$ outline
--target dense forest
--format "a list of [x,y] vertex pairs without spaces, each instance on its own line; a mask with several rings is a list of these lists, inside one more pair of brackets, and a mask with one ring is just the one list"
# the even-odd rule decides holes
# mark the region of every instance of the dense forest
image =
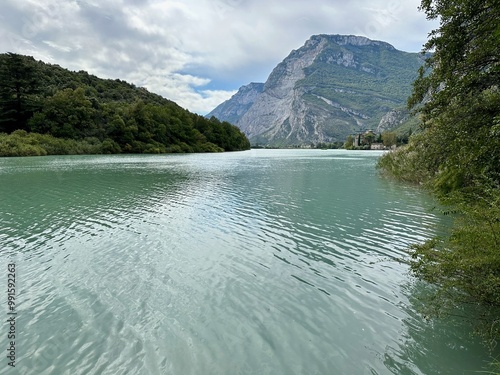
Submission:
[[225,122],[191,113],[169,100],[123,81],[101,79],[84,71],[72,72],[57,65],[48,64],[23,55],[8,53],[0,55],[0,156],[101,153],[146,153],[235,151],[249,149],[250,145],[246,137],[237,127]]
[[444,311],[464,311],[481,326],[479,330],[493,349],[500,338],[500,25],[500,2],[496,0],[422,0],[421,7],[429,19],[440,21],[440,27],[432,32],[424,50],[434,52],[420,72],[408,104],[417,112],[422,121],[422,132],[411,137],[408,145],[382,157],[379,163],[381,170],[399,179],[420,184],[428,188],[448,206],[444,213],[455,217],[455,223],[448,238],[438,238],[412,247],[410,264],[415,275],[438,286],[429,307],[438,314]]

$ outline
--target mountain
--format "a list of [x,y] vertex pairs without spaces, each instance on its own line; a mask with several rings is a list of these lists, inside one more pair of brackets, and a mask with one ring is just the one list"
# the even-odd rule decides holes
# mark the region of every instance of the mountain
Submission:
[[417,71],[424,61],[424,57],[418,53],[409,53],[397,50],[390,44],[358,36],[346,35],[314,35],[300,49],[294,50],[273,70],[265,83],[254,83],[241,87],[233,97],[220,105],[207,115],[235,124],[245,133],[252,143],[275,145],[279,146],[310,143],[343,141],[349,134],[366,129],[387,128],[391,122],[395,122],[394,115],[405,103],[412,90],[412,83],[417,76]]
[[84,153],[144,153],[232,151],[250,149],[250,143],[243,133],[235,126],[215,118],[211,119],[192,113],[169,100],[121,80],[102,79],[83,71],[73,72],[59,66],[37,61],[31,57],[8,53],[0,55],[0,156],[9,156]]
[[255,101],[258,96],[264,91],[264,83],[251,83],[241,87],[235,95],[230,100],[226,101],[217,107],[217,114],[215,115],[215,110],[206,117],[210,117],[213,115],[219,119],[223,118],[230,123],[237,123],[240,118],[248,111]]

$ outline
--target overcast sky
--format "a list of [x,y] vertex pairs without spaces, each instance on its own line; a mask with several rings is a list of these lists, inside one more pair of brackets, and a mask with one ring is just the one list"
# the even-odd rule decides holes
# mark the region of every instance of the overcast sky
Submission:
[[120,78],[159,94],[194,112],[205,114],[235,93],[240,86],[253,82],[264,82],[274,67],[294,49],[300,48],[310,36],[317,34],[352,34],[388,42],[402,51],[419,52],[429,33],[437,25],[426,20],[424,13],[417,11],[420,0],[160,0],[1,0],[0,27],[0,52],[14,52],[33,56],[38,59],[73,70],[84,70],[103,78]]

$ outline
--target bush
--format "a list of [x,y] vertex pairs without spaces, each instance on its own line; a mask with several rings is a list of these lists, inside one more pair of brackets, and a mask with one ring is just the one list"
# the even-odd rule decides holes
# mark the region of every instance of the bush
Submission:
[[470,203],[471,196],[458,202],[460,197],[454,196],[454,212],[457,216],[449,238],[443,240],[435,239],[411,247],[411,257],[410,264],[412,272],[418,277],[440,287],[438,293],[434,298],[439,304],[436,308],[437,313],[446,312],[446,308],[461,304],[482,306],[482,318],[470,317],[481,323],[479,331],[487,341],[490,347],[494,347],[500,335],[500,191],[496,189],[491,189],[488,195],[477,196],[474,204]]
[[57,155],[82,154],[117,153],[121,152],[119,145],[115,142],[109,139],[101,142],[96,138],[88,138],[79,141],[71,139],[65,139],[57,138],[47,134],[29,133],[23,130],[17,130],[9,135],[4,133],[0,134],[0,156],[34,156]]
[[121,153],[121,149],[119,145],[114,141],[108,138],[103,141],[101,147],[101,152],[104,154],[114,154]]

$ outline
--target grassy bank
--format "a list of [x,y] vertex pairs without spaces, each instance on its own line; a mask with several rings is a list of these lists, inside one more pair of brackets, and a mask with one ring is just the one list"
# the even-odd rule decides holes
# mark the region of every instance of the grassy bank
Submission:
[[69,139],[56,138],[48,134],[28,133],[23,130],[18,130],[10,134],[0,133],[0,156],[37,156],[54,155],[87,154],[114,153],[113,144],[109,143],[104,144],[96,138],[90,138],[80,141]]
[[[81,140],[58,138],[52,136],[48,134],[30,133],[23,130],[17,130],[10,134],[0,133],[0,157],[29,156],[62,155],[97,154],[115,154],[125,152],[116,142],[111,139],[106,139],[102,141],[95,137],[88,137]],[[185,144],[175,145],[168,147],[161,144],[147,145],[143,149],[142,153],[178,153],[201,152],[220,152],[224,150],[216,145],[205,143],[205,147],[198,147],[194,148]]]

